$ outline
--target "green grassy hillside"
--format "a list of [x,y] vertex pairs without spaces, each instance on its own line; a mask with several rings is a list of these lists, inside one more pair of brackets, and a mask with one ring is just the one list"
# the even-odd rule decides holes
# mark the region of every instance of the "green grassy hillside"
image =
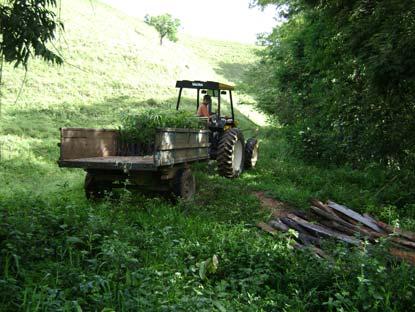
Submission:
[[[88,202],[84,197],[83,186],[84,173],[80,170],[60,169],[55,162],[58,158],[59,127],[118,127],[122,114],[150,107],[174,107],[176,95],[174,84],[177,79],[220,80],[238,84],[243,81],[243,74],[249,64],[255,60],[254,46],[186,37],[177,42],[159,46],[157,33],[142,22],[95,0],[62,1],[62,16],[66,29],[55,45],[64,57],[65,66],[51,67],[39,61],[31,62],[22,92],[16,101],[25,73],[6,65],[3,75],[1,128],[0,195],[0,311],[310,311],[394,311],[414,309],[414,268],[385,257],[385,252],[364,246],[354,249],[332,245],[333,262],[318,260],[306,251],[294,251],[290,235],[267,236],[255,228],[256,221],[267,220],[270,212],[262,208],[253,191],[260,191],[305,210],[310,197],[330,198],[362,211],[368,211],[388,222],[396,221],[409,228],[415,228],[414,216],[408,217],[413,205],[402,215],[389,201],[405,187],[398,181],[390,183],[388,175],[373,168],[363,173],[347,168],[320,168],[296,159],[277,129],[270,126],[260,130],[261,148],[257,169],[246,172],[238,179],[230,180],[218,176],[215,165],[200,164],[194,167],[197,181],[197,196],[193,202],[173,204],[166,199],[123,191],[119,201]],[[248,137],[256,126],[239,114],[244,132]],[[238,95],[245,102],[253,101],[248,94]],[[211,264],[214,257],[219,260],[216,267]]]

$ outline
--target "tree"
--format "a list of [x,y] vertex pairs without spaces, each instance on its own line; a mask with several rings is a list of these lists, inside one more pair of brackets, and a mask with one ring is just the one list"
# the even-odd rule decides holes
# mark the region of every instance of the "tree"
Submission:
[[180,19],[174,18],[169,14],[165,14],[157,16],[152,16],[146,15],[144,21],[149,25],[153,26],[158,32],[160,36],[160,45],[162,45],[164,37],[167,37],[170,41],[177,42],[177,32],[180,25]]
[[5,0],[0,2],[0,57],[9,63],[14,63],[15,67],[22,65],[27,68],[29,58],[38,56],[49,62],[60,64],[64,61],[59,55],[48,48],[47,44],[55,39],[56,30],[63,29],[63,25],[58,19],[55,13],[50,9],[57,6],[57,0]]
[[284,125],[283,131],[294,147],[307,160],[341,163],[350,163],[361,167],[374,162],[401,170],[408,168],[415,169],[415,94],[415,23],[415,2],[411,0],[382,0],[376,1],[354,0],[342,1],[320,0],[251,0],[252,5],[276,5],[286,19],[285,23],[275,28],[266,39],[266,47],[261,50],[261,60],[250,74],[251,86],[256,89],[259,107],[278,117],[278,121]]

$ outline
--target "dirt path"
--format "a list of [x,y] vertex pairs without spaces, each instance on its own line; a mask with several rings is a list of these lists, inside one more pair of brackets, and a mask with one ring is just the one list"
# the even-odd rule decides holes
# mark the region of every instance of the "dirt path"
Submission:
[[271,212],[273,216],[277,218],[286,216],[287,214],[292,212],[293,211],[293,207],[287,203],[278,200],[266,195],[264,192],[260,191],[256,191],[252,193],[252,194],[260,200],[261,206],[265,209],[270,211]]

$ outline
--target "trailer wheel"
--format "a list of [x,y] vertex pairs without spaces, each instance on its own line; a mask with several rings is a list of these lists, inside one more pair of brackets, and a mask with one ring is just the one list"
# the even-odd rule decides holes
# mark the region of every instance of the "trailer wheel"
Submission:
[[244,152],[244,138],[242,133],[238,128],[234,128],[227,131],[223,134],[221,139],[219,143],[217,160],[219,172],[220,175],[229,178],[233,178],[239,176],[243,170],[245,153]]
[[245,147],[245,168],[247,169],[254,168],[257,162],[258,158],[258,140],[254,138],[251,138],[247,140]]
[[92,200],[98,200],[104,198],[106,194],[110,193],[112,188],[111,187],[111,183],[102,181],[99,181],[99,179],[95,174],[88,172],[87,173],[85,179],[84,186],[85,194],[87,199]]
[[196,185],[195,178],[190,169],[184,168],[183,169],[179,169],[176,173],[173,180],[173,191],[174,195],[181,198],[186,201],[191,199],[194,197],[196,190]]

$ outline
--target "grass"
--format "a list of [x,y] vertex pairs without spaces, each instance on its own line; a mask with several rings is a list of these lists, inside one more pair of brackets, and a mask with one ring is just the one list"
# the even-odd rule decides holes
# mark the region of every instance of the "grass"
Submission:
[[[415,229],[412,205],[399,210],[394,203],[405,186],[397,181],[387,184],[390,176],[374,168],[361,172],[346,168],[324,168],[309,164],[295,158],[276,127],[260,129],[261,155],[257,168],[234,180],[227,180],[218,175],[214,165],[199,164],[195,166],[198,188],[194,202],[173,204],[161,198],[123,191],[119,201],[88,202],[84,197],[82,186],[84,173],[79,170],[59,169],[56,164],[58,156],[59,127],[68,126],[90,127],[119,127],[122,114],[139,112],[150,107],[174,107],[176,91],[173,87],[175,79],[225,80],[232,83],[243,80],[240,69],[255,59],[250,46],[189,38],[159,47],[156,33],[146,25],[95,1],[75,0],[63,3],[62,15],[67,29],[59,44],[67,62],[63,67],[55,68],[36,61],[31,64],[21,96],[15,104],[24,73],[7,66],[4,74],[3,111],[1,129],[2,156],[0,164],[0,311],[195,311],[337,311],[398,311],[414,309],[414,268],[386,257],[384,248],[331,246],[335,261],[329,262],[316,260],[307,252],[292,250],[290,236],[268,237],[254,227],[258,220],[267,220],[268,214],[251,192],[258,190],[306,210],[309,197],[330,198],[362,211],[369,211],[387,222],[398,222],[406,228]],[[256,127],[239,113],[242,128],[246,130]],[[213,256],[218,256],[217,268],[203,269]],[[190,109],[193,102],[188,93],[183,107]],[[245,130],[246,138],[254,133]]]

